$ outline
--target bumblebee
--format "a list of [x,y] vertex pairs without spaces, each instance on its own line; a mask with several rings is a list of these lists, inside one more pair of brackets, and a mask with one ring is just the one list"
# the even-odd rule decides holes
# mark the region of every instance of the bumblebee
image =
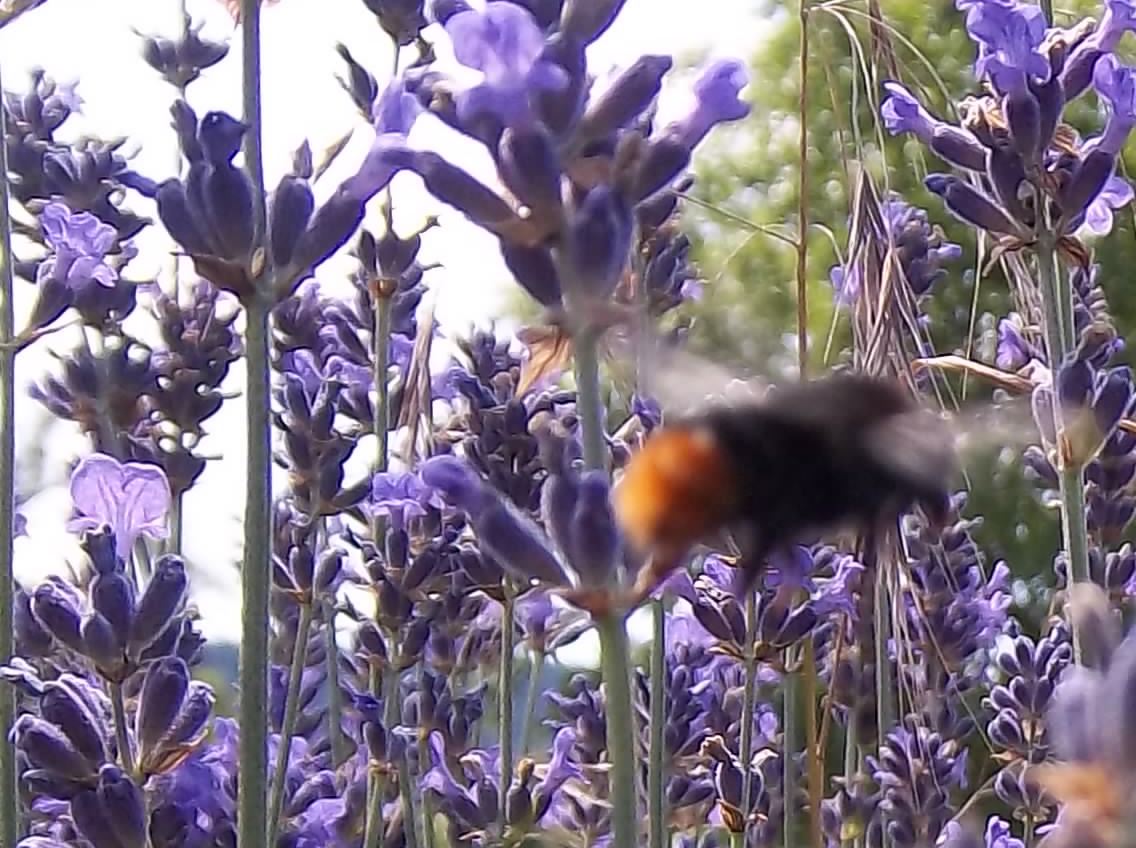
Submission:
[[849,373],[838,374],[772,390],[759,400],[715,405],[679,419],[652,433],[627,464],[614,492],[615,514],[630,542],[651,556],[650,581],[656,585],[696,545],[728,532],[740,553],[736,592],[750,592],[764,570],[768,556],[830,530],[875,531],[917,506],[935,523],[945,522],[952,478],[958,464],[953,435],[942,419],[923,408],[897,380]]

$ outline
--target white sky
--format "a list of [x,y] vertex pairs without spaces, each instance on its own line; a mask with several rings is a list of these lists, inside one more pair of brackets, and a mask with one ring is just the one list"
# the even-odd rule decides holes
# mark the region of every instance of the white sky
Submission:
[[[129,138],[128,149],[140,151],[132,164],[143,174],[159,180],[172,175],[177,153],[168,110],[175,93],[142,60],[137,32],[175,36],[180,25],[180,4],[175,0],[51,0],[0,31],[0,66],[6,91],[24,91],[29,69],[39,66],[60,83],[78,80],[84,113],[70,121],[65,137],[84,133]],[[284,0],[262,14],[264,165],[269,189],[289,167],[291,152],[307,137],[316,155],[354,126],[355,137],[316,190],[318,203],[359,164],[372,136],[334,77],[345,69],[334,48],[338,40],[383,84],[390,66],[390,44],[360,0]],[[224,458],[211,464],[185,502],[186,557],[209,573],[194,572],[194,595],[202,614],[202,628],[211,640],[236,640],[239,636],[239,588],[234,564],[240,557],[240,519],[243,508],[244,435],[242,402],[236,399],[209,422],[210,450]],[[589,52],[593,70],[626,66],[647,51],[694,58],[709,52],[746,58],[758,48],[764,22],[751,0],[629,0],[618,21]],[[492,241],[457,214],[431,201],[413,176],[394,181],[396,225],[405,232],[430,213],[440,213],[443,225],[425,243],[422,259],[445,264],[426,278],[438,302],[438,317],[446,329],[480,324],[500,313],[509,280]],[[31,537],[17,540],[17,575],[24,580],[64,569],[76,550],[62,529],[70,505],[66,488],[66,464],[88,448],[82,439],[59,426],[45,433],[41,408],[23,392],[51,365],[49,349],[65,350],[74,337],[61,333],[18,358],[17,451],[45,451],[49,486],[24,507]],[[187,0],[194,21],[205,21],[205,36],[234,36],[229,56],[189,88],[189,101],[199,115],[216,108],[240,116],[240,44],[223,7],[214,0]],[[486,153],[434,122],[424,121],[411,138],[416,145],[442,150],[486,181],[490,180]],[[152,227],[138,242],[143,254],[125,271],[130,279],[144,279],[167,264],[168,243],[159,227]],[[683,109],[682,80],[677,75],[660,102],[663,115]],[[352,262],[343,257],[324,266],[318,278],[333,288]],[[30,300],[30,286],[17,282],[17,317]],[[232,370],[228,387],[239,392],[245,379],[239,365]],[[589,655],[595,649],[586,638],[577,649]],[[154,214],[135,199],[130,201],[141,214]]]

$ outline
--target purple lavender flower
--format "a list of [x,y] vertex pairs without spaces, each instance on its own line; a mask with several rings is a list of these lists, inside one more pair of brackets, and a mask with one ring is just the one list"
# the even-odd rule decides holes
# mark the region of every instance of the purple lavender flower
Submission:
[[1094,149],[1101,149],[1114,156],[1118,155],[1136,124],[1136,69],[1121,64],[1112,54],[1101,57],[1096,63],[1093,75],[1093,84],[1102,101],[1107,107],[1107,122],[1101,136],[1086,143],[1084,147],[1085,154]]
[[406,472],[380,472],[374,476],[370,497],[366,503],[367,508],[372,514],[390,516],[399,527],[407,520],[426,515],[428,509],[441,509],[443,505],[440,495],[434,488],[426,484],[418,474]]
[[358,172],[343,184],[343,189],[354,197],[364,201],[374,196],[388,184],[404,163],[403,154],[408,151],[406,139],[422,110],[414,96],[407,92],[401,78],[395,78],[387,86],[374,103],[372,117],[376,137]]
[[116,555],[123,559],[128,558],[136,540],[142,536],[163,540],[167,534],[165,520],[170,504],[170,490],[164,474],[158,466],[132,462],[122,463],[110,456],[96,453],[82,459],[72,474],[70,489],[77,516],[67,525],[71,531],[92,530],[108,525],[114,532]]
[[1041,52],[1041,45],[1046,33],[1047,24],[1041,9],[1033,5],[1016,3],[976,3],[968,9],[966,25],[969,35],[980,45],[979,56],[975,66],[976,77],[989,76],[997,90],[1004,95],[1021,91],[1030,80],[1047,81],[1050,75],[1050,60]]
[[41,264],[39,270],[40,281],[49,276],[75,292],[94,282],[106,288],[112,288],[118,279],[116,271],[106,264],[105,259],[117,240],[117,232],[89,212],[74,213],[64,202],[52,202],[45,207],[40,220],[47,243],[54,255]]
[[737,60],[720,60],[711,63],[704,68],[694,85],[695,105],[687,115],[670,126],[667,130],[688,149],[692,150],[699,145],[710,131],[718,124],[741,120],[749,114],[750,106],[738,98],[739,92],[749,83],[745,65]]
[[471,123],[481,116],[490,115],[504,126],[520,126],[532,119],[531,97],[562,91],[569,82],[568,74],[557,64],[543,57],[545,38],[531,13],[522,6],[502,0],[490,0],[482,10],[466,9],[449,17],[444,26],[454,46],[454,55],[458,62],[483,74],[483,81],[456,93],[457,114],[460,120]]

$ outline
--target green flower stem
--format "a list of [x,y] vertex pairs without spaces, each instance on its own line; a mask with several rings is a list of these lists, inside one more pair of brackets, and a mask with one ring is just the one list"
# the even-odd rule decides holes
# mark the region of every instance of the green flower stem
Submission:
[[874,604],[875,620],[875,653],[877,709],[877,731],[880,744],[885,740],[887,734],[896,723],[897,705],[893,699],[894,689],[888,647],[891,636],[891,610],[889,602],[889,594],[884,571],[877,563],[873,568],[875,592]]
[[[851,713],[849,713],[849,719],[845,727],[844,764],[844,773],[845,785],[850,788],[853,786],[859,771],[859,751],[857,737],[857,730]],[[853,848],[863,848],[864,842],[863,833],[858,833],[852,838]]]
[[[743,848],[745,844],[746,831],[749,825],[748,812],[751,806],[752,792],[752,776],[750,767],[753,757],[753,724],[752,717],[755,709],[756,697],[757,668],[756,647],[757,627],[756,592],[750,592],[746,599],[744,614],[746,624],[744,654],[745,662],[741,733],[739,757],[743,776],[741,812],[744,820],[742,833],[732,833],[731,840],[734,848]],[[750,716],[749,720],[745,720],[744,716]]]
[[[7,176],[8,170],[6,144],[0,144],[0,664],[7,664],[14,653],[14,596],[15,466],[15,324],[13,302],[13,270],[11,260],[11,225]],[[0,846],[15,846],[19,832],[15,747],[7,743],[15,718],[15,690],[8,686],[0,686],[0,745]],[[0,108],[0,139],[6,139],[6,114]]]
[[124,697],[121,684],[110,683],[110,691],[113,720],[119,762],[124,772],[132,775],[134,771],[134,760],[129,736]]
[[811,637],[807,637],[803,649],[802,672],[804,679],[806,716],[807,778],[809,805],[809,818],[811,845],[815,848],[824,848],[824,836],[821,815],[821,806],[824,790],[824,764],[823,753],[820,749],[820,742],[817,716],[818,682],[819,678],[817,666],[815,644]]
[[502,642],[498,686],[498,713],[501,768],[499,791],[499,800],[504,821],[509,788],[512,781],[513,755],[513,711],[514,623],[514,600],[512,588],[507,578],[503,581]]
[[[421,813],[423,832],[423,841],[426,848],[434,848],[436,837],[434,825],[434,815],[431,797],[423,791],[421,799]],[[419,771],[416,776],[421,780],[428,770],[427,765],[430,761],[430,752],[427,737],[419,733],[418,750],[418,759]],[[405,757],[400,765],[400,791],[409,796],[411,789],[409,763],[409,759]],[[426,664],[423,658],[417,665],[416,673],[418,690],[422,691],[425,687],[425,678]],[[402,784],[404,768],[407,782]]]
[[[368,801],[364,837],[364,848],[377,848],[385,830],[383,806],[383,784],[386,776],[378,774],[376,769],[372,768],[369,772],[368,785]],[[382,696],[385,682],[384,677],[397,676],[395,669],[388,664],[385,675],[373,666],[370,670],[369,680],[371,692],[377,697]],[[384,724],[385,726],[392,711],[384,700]],[[375,764],[383,766],[387,764]]]
[[300,615],[290,669],[283,722],[280,733],[269,808],[267,845],[274,846],[279,830],[290,753],[290,747],[299,714],[299,699],[303,673],[306,664],[308,644],[313,617],[314,602],[309,599],[301,601]]
[[606,469],[606,446],[604,438],[603,411],[600,395],[599,363],[596,337],[593,330],[583,330],[575,338],[574,362],[577,397],[577,408],[581,422],[584,462],[589,469]]
[[536,702],[539,691],[539,683],[546,659],[544,650],[531,652],[528,683],[521,738],[521,749],[522,755],[527,755],[530,750],[531,738],[536,710]]
[[[1038,235],[1036,246],[1038,277],[1043,302],[1045,340],[1055,385],[1059,368],[1076,346],[1073,291],[1070,281],[1062,271],[1054,237],[1048,233]],[[1089,582],[1089,564],[1083,465],[1077,457],[1065,456],[1059,444],[1057,452],[1063,544],[1068,558],[1069,578],[1071,583]],[[1075,661],[1080,664],[1082,657],[1080,632],[1075,622],[1071,622]],[[1063,412],[1058,404],[1054,403],[1055,428],[1060,437],[1064,430]]]
[[609,777],[614,839],[611,848],[639,848],[638,831],[638,809],[636,787],[635,731],[631,700],[630,679],[630,665],[624,616],[617,612],[611,612],[598,619],[597,624],[601,648],[602,675],[606,690],[607,747],[612,766]]
[[[241,731],[239,743],[238,848],[256,848],[267,844],[267,727],[264,717],[268,714],[269,594],[271,535],[271,444],[269,342],[270,305],[265,295],[247,298],[245,339],[247,380],[246,401],[247,442],[246,493],[242,578],[242,629],[239,678],[240,691],[239,718]],[[246,126],[244,159],[253,187],[254,209],[254,231],[263,240],[266,219],[261,137],[260,82],[260,0],[241,0],[242,32],[243,109]],[[269,270],[253,283],[257,293],[271,291]]]
[[342,702],[342,694],[339,686],[338,647],[335,628],[335,604],[333,599],[327,598],[322,601],[323,618],[325,622],[324,633],[326,660],[328,693],[328,726],[334,766],[337,768],[345,762],[349,755],[339,721],[343,709]]
[[667,839],[665,785],[666,772],[664,727],[665,723],[665,670],[666,608],[663,600],[660,596],[652,602],[653,622],[653,635],[651,647],[648,788],[648,814],[650,843],[651,848],[667,848]]
[[[800,811],[794,799],[794,795],[798,787],[799,777],[794,757],[795,753],[799,750],[798,741],[799,736],[797,714],[801,701],[800,694],[801,674],[795,671],[785,673],[783,688],[783,746],[782,755],[783,777],[783,822],[782,835],[784,848],[800,848],[804,841],[800,832]],[[790,649],[785,652],[785,666],[792,669],[794,651]]]
[[184,504],[184,494],[178,494],[173,500],[168,519],[169,534],[166,543],[166,551],[171,554],[180,555],[182,548]]
[[[609,778],[614,838],[612,848],[639,848],[634,714],[632,710],[629,651],[623,611],[614,609],[599,617],[596,623],[600,640],[602,677],[606,688],[607,748],[612,767]],[[607,467],[600,394],[597,340],[593,330],[585,330],[575,335],[574,360],[577,395],[577,410],[581,421],[584,461],[588,469],[601,470]]]

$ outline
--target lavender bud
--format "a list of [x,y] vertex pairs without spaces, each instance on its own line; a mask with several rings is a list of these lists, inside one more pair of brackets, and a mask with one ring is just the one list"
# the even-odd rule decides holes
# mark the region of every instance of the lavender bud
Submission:
[[91,845],[110,848],[126,848],[119,840],[114,825],[100,802],[97,791],[93,789],[85,789],[75,794],[70,803],[70,813],[76,827]]
[[1067,221],[1078,218],[1100,194],[1115,171],[1116,159],[1112,154],[1102,149],[1097,148],[1090,151],[1078,164],[1072,176],[1061,186],[1059,197],[1063,218]]
[[98,764],[88,761],[58,727],[40,718],[25,713],[18,719],[12,730],[13,743],[27,759],[34,768],[46,770],[55,776],[72,781],[85,781],[93,777]]
[[351,190],[346,190],[341,186],[314,214],[306,230],[297,242],[292,260],[292,267],[304,271],[315,268],[340,248],[355,233],[365,214],[364,203]]
[[665,55],[649,55],[641,57],[614,80],[610,86],[588,109],[583,118],[580,132],[586,138],[605,138],[629,125],[644,112],[657,97],[661,89],[663,78],[673,65],[673,58]]
[[54,638],[67,647],[80,652],[84,650],[83,640],[80,634],[81,617],[77,606],[72,600],[60,587],[58,583],[48,581],[37,587],[32,597],[31,608],[37,620]]
[[561,286],[557,269],[550,252],[546,246],[525,246],[502,240],[499,244],[503,260],[516,281],[543,307],[553,307],[561,304]]
[[584,582],[593,585],[602,585],[611,581],[620,546],[620,534],[612,510],[609,497],[610,491],[606,475],[603,471],[590,471],[581,476],[579,483],[578,496],[572,521],[571,534],[572,545],[570,558]]
[[552,140],[539,125],[522,129],[506,128],[497,147],[500,174],[505,185],[521,203],[528,207],[536,217],[551,228],[559,224],[562,214],[561,191],[561,170],[559,158]]
[[185,663],[178,657],[165,657],[152,663],[146,672],[142,685],[136,719],[135,734],[142,752],[147,752],[157,747],[169,730],[181,709],[189,686],[189,672]]
[[1074,50],[1073,54],[1066,63],[1061,78],[1062,87],[1066,101],[1070,101],[1080,96],[1090,85],[1097,60],[1106,52],[1084,41]]
[[99,774],[99,782],[96,791],[99,803],[112,829],[118,838],[118,844],[126,848],[144,848],[146,840],[146,812],[144,800],[140,789],[116,766],[108,764],[102,767]]
[[187,585],[184,562],[179,556],[164,555],[155,562],[153,575],[138,603],[131,630],[129,644],[131,652],[136,653],[148,647],[162,634],[181,605],[186,595]]
[[313,587],[316,593],[322,594],[333,590],[342,570],[343,552],[337,549],[329,549],[321,555],[316,571]]
[[560,29],[586,45],[595,41],[607,30],[619,14],[626,0],[566,0],[560,19]]
[[314,199],[312,191],[307,181],[291,175],[287,175],[282,178],[273,195],[269,217],[269,232],[273,263],[277,267],[287,267],[294,256],[295,249],[301,237],[307,228],[314,208]]
[[83,621],[82,628],[83,653],[93,661],[101,673],[115,678],[121,670],[125,659],[125,644],[119,641],[112,625],[99,612],[93,612]]
[[962,220],[987,231],[994,233],[1011,235],[1016,234],[1017,228],[1011,219],[988,199],[968,184],[953,175],[931,174],[923,182],[929,190],[943,198],[949,210]]
[[689,166],[691,155],[689,147],[680,141],[665,135],[647,142],[644,152],[638,164],[638,171],[633,189],[629,194],[629,199],[634,203],[650,197],[663,189],[674,181]]
[[405,529],[390,527],[387,532],[385,543],[387,566],[392,569],[402,570],[407,567],[409,552],[409,537]]
[[1065,96],[1060,77],[1054,74],[1048,82],[1038,85],[1031,85],[1039,108],[1039,124],[1038,153],[1043,156],[1051,145],[1065,105]]
[[61,729],[76,749],[93,767],[107,761],[106,741],[95,717],[85,704],[76,696],[71,688],[58,681],[49,681],[44,686],[39,705],[41,717]]
[[98,575],[92,582],[91,591],[92,605],[111,625],[119,643],[124,646],[128,642],[134,617],[135,601],[133,585],[122,572]]
[[494,231],[515,219],[515,215],[507,203],[494,192],[458,166],[452,164],[438,154],[430,152],[419,152],[414,155],[413,168],[421,177],[430,193],[440,200],[453,206],[465,214],[476,224]]
[[568,281],[577,293],[600,300],[608,298],[618,283],[626,266],[631,245],[632,225],[630,210],[625,200],[608,186],[598,185],[590,190],[572,216],[567,235],[567,257],[571,270]]
[[586,43],[567,32],[559,31],[552,34],[546,41],[538,61],[551,62],[563,69],[569,79],[568,84],[559,90],[543,90],[537,97],[537,110],[544,125],[557,137],[563,136],[573,128],[584,106],[589,81],[587,72]]
[[1024,160],[1031,163],[1037,160],[1040,151],[1041,133],[1041,113],[1038,100],[1028,88],[1022,86],[1006,96],[1003,104],[1003,108],[1013,144]]
[[938,125],[934,130],[929,145],[930,149],[946,161],[968,170],[980,172],[986,167],[986,149],[970,132],[945,123]]
[[1122,418],[1126,416],[1132,407],[1133,399],[1133,384],[1131,372],[1126,368],[1118,368],[1109,372],[1098,390],[1093,406],[1099,436],[1102,442],[1106,440],[1114,433]]
[[211,253],[212,249],[207,238],[197,226],[198,215],[191,207],[184,186],[176,180],[170,179],[159,185],[156,196],[158,216],[170,236],[184,249],[189,253],[202,255]]

